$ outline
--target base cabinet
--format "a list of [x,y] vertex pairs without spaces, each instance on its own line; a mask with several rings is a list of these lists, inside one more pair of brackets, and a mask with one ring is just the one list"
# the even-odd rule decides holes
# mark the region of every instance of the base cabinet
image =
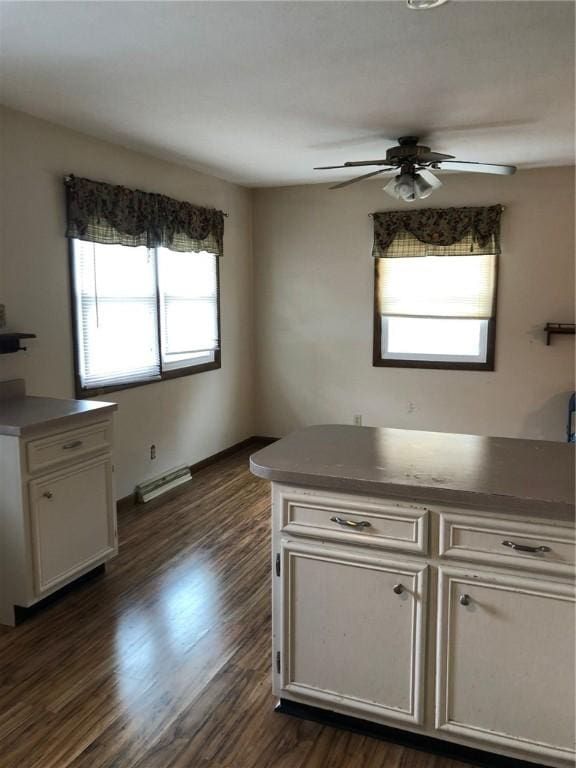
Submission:
[[[527,517],[525,536],[520,519],[481,517],[465,510],[364,497],[289,486],[273,485],[274,615],[274,691],[281,700],[315,707],[449,742],[553,768],[574,768],[576,754],[575,743],[576,600],[570,543],[574,541],[574,526],[543,524]],[[489,546],[482,538],[479,549],[457,547],[449,527],[469,530],[490,531]],[[401,521],[410,519],[432,535],[397,536],[394,515]],[[296,505],[299,513],[298,527],[292,522]],[[399,551],[406,539],[406,553]]]
[[576,617],[574,593],[570,585],[505,576],[488,578],[484,575],[440,568],[437,630],[438,634],[436,682],[436,727],[445,732],[482,740],[496,747],[502,745],[535,753],[542,758],[570,758],[574,756],[575,720],[574,657],[576,647],[575,626]]
[[17,608],[29,608],[64,586],[103,564],[116,554],[118,546],[112,458],[113,440],[113,417],[110,404],[102,404],[103,412],[98,408],[80,416],[65,416],[53,422],[40,423],[21,435],[0,435],[0,624],[15,625]]
[[110,455],[99,458],[44,477],[40,480],[30,482],[30,509],[35,593],[40,595],[67,581],[70,577],[115,554],[117,544],[116,523],[112,487],[112,472]]
[[423,715],[423,689],[424,613],[427,567],[419,565],[406,565],[381,557],[364,556],[319,545],[309,545],[287,541],[283,547],[283,661],[281,685],[284,690],[329,705],[335,701],[360,716],[383,713],[392,720],[421,723]]

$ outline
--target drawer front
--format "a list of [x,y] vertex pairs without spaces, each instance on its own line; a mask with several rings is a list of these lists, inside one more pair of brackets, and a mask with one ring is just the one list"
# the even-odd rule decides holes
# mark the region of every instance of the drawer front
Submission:
[[324,495],[281,491],[280,498],[282,509],[281,529],[283,533],[368,546],[426,554],[428,549],[428,509],[414,505],[397,503],[393,501],[365,500],[343,495]]
[[110,449],[112,442],[112,425],[110,421],[103,421],[77,429],[58,433],[28,442],[26,448],[28,471],[33,473],[50,469],[60,465],[64,465],[98,452]]
[[573,572],[576,559],[575,536],[574,529],[553,526],[501,520],[465,514],[440,513],[439,555],[444,558],[465,560],[559,574]]

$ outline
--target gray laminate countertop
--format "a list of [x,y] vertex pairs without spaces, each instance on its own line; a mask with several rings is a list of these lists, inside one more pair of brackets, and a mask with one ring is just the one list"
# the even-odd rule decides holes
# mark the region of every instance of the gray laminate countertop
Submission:
[[359,427],[343,425],[310,426],[291,434],[252,455],[249,466],[254,474],[270,481],[333,490],[462,505],[514,514],[524,514],[559,522],[575,522],[574,485],[574,445],[556,442],[384,428]]
[[44,426],[74,426],[74,421],[80,417],[97,412],[103,415],[117,408],[117,404],[97,401],[64,399],[30,396],[0,398],[0,435],[22,436]]

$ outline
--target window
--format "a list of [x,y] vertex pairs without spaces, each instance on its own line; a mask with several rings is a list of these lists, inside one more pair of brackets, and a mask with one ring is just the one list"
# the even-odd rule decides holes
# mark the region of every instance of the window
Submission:
[[480,370],[494,370],[497,278],[497,260],[500,253],[500,224],[503,208],[500,204],[486,207],[471,207],[383,211],[372,214],[374,225],[373,257],[375,262],[374,339],[373,364],[379,366]]
[[500,221],[503,209],[500,204],[484,207],[454,208],[423,208],[373,213],[374,241],[372,252],[374,259],[374,365],[402,368],[447,368],[490,371],[494,370],[496,327],[497,268],[500,251]]
[[219,346],[218,313],[218,282],[217,257],[211,253],[203,252],[191,254],[173,251],[160,247],[157,252],[159,284],[162,370],[166,371],[213,363]]
[[376,300],[374,364],[382,366],[474,369],[493,370],[495,325],[494,309],[496,282],[496,255],[460,255],[375,258]]
[[71,239],[73,309],[76,341],[76,378],[78,394],[98,394],[140,384],[220,367],[219,318],[219,288],[218,255],[206,252],[180,252],[161,247],[153,248],[103,244]]
[[70,245],[72,306],[74,327],[76,388],[78,395],[96,394],[220,367],[219,284],[219,258],[223,253],[225,213],[214,208],[199,206],[159,194],[69,175],[64,178],[67,209],[66,235]]

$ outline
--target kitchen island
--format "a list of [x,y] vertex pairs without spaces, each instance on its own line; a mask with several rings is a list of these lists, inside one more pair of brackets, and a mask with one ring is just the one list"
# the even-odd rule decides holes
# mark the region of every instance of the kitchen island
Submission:
[[414,738],[419,745],[501,766],[514,759],[556,767],[574,765],[575,567],[574,447],[560,443],[402,430],[332,425],[302,429],[251,456],[251,472],[272,482],[273,520],[273,686],[281,709],[369,730],[391,738]]

